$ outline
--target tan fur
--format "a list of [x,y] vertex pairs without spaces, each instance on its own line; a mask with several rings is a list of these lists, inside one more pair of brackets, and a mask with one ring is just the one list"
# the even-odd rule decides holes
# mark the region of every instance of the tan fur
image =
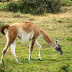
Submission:
[[[12,36],[12,33],[15,33],[13,35],[13,39],[11,35],[10,37],[12,38],[12,40],[16,38],[17,34],[18,28],[22,28],[25,32],[30,33],[31,31],[35,31],[34,32],[33,38],[35,39],[41,35],[44,39],[44,40],[50,44],[50,45],[54,45],[54,43],[49,37],[43,30],[44,29],[42,29],[38,26],[37,25],[32,23],[33,22],[25,22],[21,23],[17,23],[10,25],[10,27],[8,31],[9,31]],[[14,38],[14,36],[15,36],[15,37]]]
[[11,26],[10,28],[9,26],[8,33],[8,37],[9,39],[7,47],[6,46],[5,51],[4,54],[6,52],[9,46],[13,43],[17,36],[17,28],[13,26]]
[[9,26],[8,33],[10,44],[13,43],[14,40],[16,39],[18,31],[16,30],[18,30],[17,27],[13,26],[11,26],[10,28]]
[[19,27],[23,28],[24,31],[28,33],[32,31],[34,31],[34,36],[37,37],[39,35],[40,31],[40,27],[39,27],[31,22],[26,22],[22,23],[17,23],[10,25],[12,26],[16,26],[17,28],[21,28]]
[[40,30],[43,35],[44,40],[49,43],[49,45],[53,46],[55,44],[46,33],[42,30]]
[[33,23],[29,22],[26,22],[22,23],[16,23],[10,26],[16,26],[17,28],[21,28],[20,27],[24,29],[24,31],[26,31],[28,33],[32,31],[34,27],[33,28]]

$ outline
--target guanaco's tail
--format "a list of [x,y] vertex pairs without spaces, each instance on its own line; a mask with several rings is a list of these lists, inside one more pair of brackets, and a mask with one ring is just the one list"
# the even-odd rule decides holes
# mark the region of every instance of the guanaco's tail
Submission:
[[2,27],[0,31],[1,33],[5,35],[5,34],[4,30],[9,28],[11,26],[7,25],[6,25],[2,26]]

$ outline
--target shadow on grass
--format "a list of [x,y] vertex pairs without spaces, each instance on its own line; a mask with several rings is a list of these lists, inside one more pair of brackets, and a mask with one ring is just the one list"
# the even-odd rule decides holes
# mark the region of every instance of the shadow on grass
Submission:
[[0,64],[0,72],[5,72],[5,64],[3,63],[4,64]]
[[11,66],[3,62],[4,63],[0,64],[0,72],[13,72],[13,69],[9,67]]
[[53,62],[61,62],[59,60],[55,59],[48,59],[48,61]]
[[69,69],[70,65],[64,65],[66,66],[62,66],[59,71],[59,72],[63,72],[61,71],[65,72],[69,72]]
[[[33,59],[32,57],[32,61],[35,62],[42,62],[43,60],[43,62],[47,61],[52,63],[52,62],[56,63],[54,62],[61,62],[59,60],[55,59],[42,59],[41,61],[38,59]],[[27,61],[28,61],[28,60],[27,59]]]
[[[51,62],[51,63],[54,62],[55,63],[55,62],[60,62],[60,60],[57,60],[57,59],[42,59],[42,61],[39,60],[39,59],[34,59],[34,58],[31,59],[31,62],[47,62],[48,61],[48,62]],[[4,65],[4,66],[6,65],[9,64],[10,65],[13,64],[14,67],[15,65],[20,65],[17,63],[16,62],[15,59],[6,59],[4,60],[2,65]],[[21,64],[29,64],[30,62],[29,61],[28,58],[22,58],[20,57],[18,59]],[[4,64],[6,64],[4,65]],[[0,67],[1,67],[1,66]]]

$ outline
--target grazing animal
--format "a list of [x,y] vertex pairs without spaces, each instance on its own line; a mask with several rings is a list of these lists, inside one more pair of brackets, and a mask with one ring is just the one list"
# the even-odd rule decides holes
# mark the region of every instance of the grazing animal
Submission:
[[32,23],[33,22],[24,22],[22,23],[17,23],[10,25],[4,25],[1,30],[1,33],[5,35],[6,35],[7,41],[7,42],[2,52],[1,62],[2,64],[2,61],[6,52],[11,45],[11,51],[17,63],[19,63],[15,53],[16,41],[16,39],[17,37],[23,41],[27,41],[30,40],[29,49],[29,59],[28,57],[29,61],[31,61],[31,54],[33,49],[34,43],[39,46],[39,60],[41,61],[42,60],[41,57],[41,46],[37,40],[36,39],[41,37],[42,38],[51,46],[57,51],[61,54],[64,52],[61,50],[60,44],[59,46],[58,42],[57,40],[55,44],[44,31],[44,30],[37,25]]

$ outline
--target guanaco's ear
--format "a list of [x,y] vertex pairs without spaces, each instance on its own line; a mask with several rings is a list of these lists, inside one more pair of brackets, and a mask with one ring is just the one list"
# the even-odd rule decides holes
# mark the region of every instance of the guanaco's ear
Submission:
[[58,44],[58,40],[56,40],[56,44]]

